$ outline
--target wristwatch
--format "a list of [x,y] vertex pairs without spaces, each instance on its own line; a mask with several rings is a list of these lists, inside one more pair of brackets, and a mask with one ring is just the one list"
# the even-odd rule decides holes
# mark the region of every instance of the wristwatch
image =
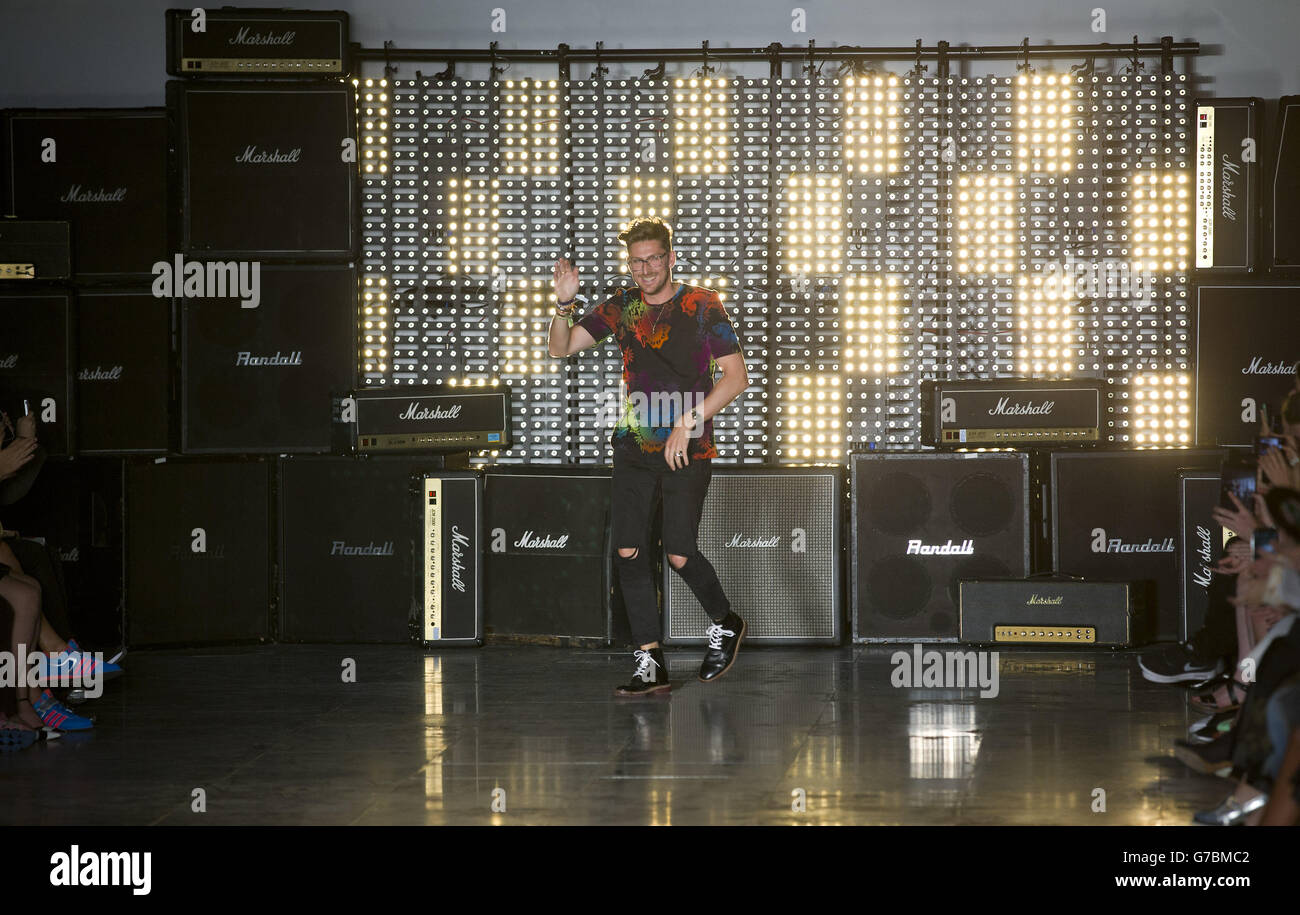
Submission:
[[696,408],[692,408],[689,412],[689,415],[692,419],[694,423],[690,428],[692,431],[700,425],[701,418]]

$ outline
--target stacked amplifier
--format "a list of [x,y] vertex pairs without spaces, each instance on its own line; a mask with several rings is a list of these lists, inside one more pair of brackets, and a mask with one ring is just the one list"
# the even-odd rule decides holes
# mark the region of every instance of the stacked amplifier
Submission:
[[347,13],[225,8],[167,11],[168,72],[167,99],[173,147],[171,233],[175,260],[171,274],[179,321],[179,449],[186,453],[305,453],[330,451],[336,404],[355,386],[357,309],[358,174],[355,96],[349,74]]
[[[13,217],[0,232],[0,249],[26,249],[32,265],[0,290],[7,314],[22,316],[5,324],[18,330],[11,352],[0,358],[0,406],[13,416],[25,398],[40,422],[40,439],[53,455],[147,453],[167,450],[171,302],[150,296],[149,284],[155,264],[167,258],[167,118],[162,109],[8,110],[0,121],[4,212]],[[25,255],[0,251],[0,263]]]
[[64,583],[47,597],[51,621],[61,617],[57,606],[66,595],[66,613],[61,620],[89,647],[109,649],[122,643],[124,567],[123,455],[166,453],[171,409],[172,302],[152,295],[150,285],[156,264],[168,259],[168,122],[164,109],[9,109],[0,119],[0,308],[5,317],[0,349],[0,409],[17,418],[26,407],[35,416],[37,440],[50,456],[24,499],[0,510],[6,528],[43,541],[55,580]]
[[1195,179],[1196,207],[1194,263],[1198,276],[1219,278],[1234,274],[1244,278],[1268,269],[1275,278],[1300,276],[1300,145],[1300,96],[1287,96],[1277,99],[1271,134],[1265,127],[1273,101],[1256,98],[1212,98],[1198,100],[1194,108],[1196,146]]

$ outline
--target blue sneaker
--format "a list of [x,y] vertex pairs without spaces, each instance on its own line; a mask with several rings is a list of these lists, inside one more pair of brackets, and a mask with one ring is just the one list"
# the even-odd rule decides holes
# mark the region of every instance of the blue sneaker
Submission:
[[[126,652],[120,651],[113,658],[105,660],[102,666],[101,671],[105,679],[112,679],[120,675],[124,672],[122,667],[116,663],[122,656]],[[84,653],[82,648],[78,644],[75,639],[70,639],[68,643],[70,652]]]
[[90,654],[83,652],[75,641],[69,641],[68,650],[54,655],[47,655],[41,661],[40,670],[47,683],[56,686],[71,686],[76,679],[85,684],[95,677],[102,681],[112,680],[124,672],[121,667],[106,661],[101,664]]
[[77,715],[58,702],[47,689],[38,700],[32,705],[45,725],[56,730],[73,731],[88,730],[94,728],[94,722],[90,719]]

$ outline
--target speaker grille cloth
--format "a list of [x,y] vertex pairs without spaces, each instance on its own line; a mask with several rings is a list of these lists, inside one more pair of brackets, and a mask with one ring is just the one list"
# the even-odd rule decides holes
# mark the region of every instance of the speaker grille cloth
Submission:
[[[747,639],[827,639],[835,636],[833,614],[837,566],[833,530],[839,519],[832,476],[767,474],[715,473],[711,481],[699,530],[698,548],[713,564],[733,609],[747,619]],[[669,579],[669,639],[702,639],[710,620],[681,578],[673,571]],[[780,538],[772,547],[726,547],[738,534],[741,540]],[[806,553],[792,553],[792,532],[796,527],[806,532]]]

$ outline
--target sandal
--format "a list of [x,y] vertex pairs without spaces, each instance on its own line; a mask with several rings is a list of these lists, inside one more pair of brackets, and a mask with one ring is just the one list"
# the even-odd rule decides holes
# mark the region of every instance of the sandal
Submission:
[[1215,715],[1225,712],[1234,712],[1240,709],[1249,686],[1229,676],[1224,676],[1218,685],[1227,688],[1228,705],[1221,705],[1215,695],[1217,687],[1209,692],[1196,696],[1190,700],[1190,705],[1195,709],[1202,712]]
[[0,752],[8,752],[25,749],[35,743],[39,739],[37,730],[25,727],[13,727],[6,718],[0,721]]
[[39,732],[31,730],[23,730],[7,727],[0,727],[0,752],[10,752],[25,749],[37,742]]

